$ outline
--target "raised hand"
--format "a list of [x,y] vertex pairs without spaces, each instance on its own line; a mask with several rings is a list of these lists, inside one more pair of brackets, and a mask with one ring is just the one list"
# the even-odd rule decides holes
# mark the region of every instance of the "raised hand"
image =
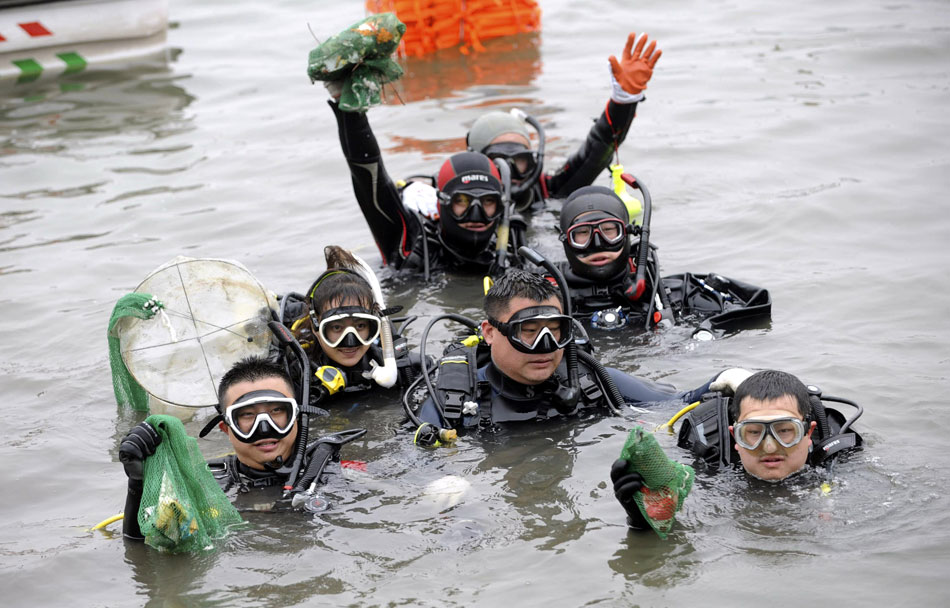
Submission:
[[652,76],[654,66],[662,54],[662,50],[656,50],[656,41],[650,41],[647,47],[648,35],[644,33],[637,42],[636,33],[630,32],[622,56],[622,60],[618,61],[614,55],[610,56],[609,60],[614,78],[627,93],[635,95],[640,93],[647,88],[647,84]]

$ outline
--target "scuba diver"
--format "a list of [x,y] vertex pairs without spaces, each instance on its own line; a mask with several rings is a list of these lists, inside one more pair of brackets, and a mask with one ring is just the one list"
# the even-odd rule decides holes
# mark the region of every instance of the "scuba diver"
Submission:
[[[636,113],[637,103],[645,99],[643,92],[652,76],[653,69],[662,54],[662,50],[656,50],[656,41],[649,42],[646,33],[638,41],[635,33],[629,33],[620,61],[614,55],[609,58],[611,77],[611,95],[603,112],[595,123],[581,147],[553,174],[543,173],[544,141],[543,128],[536,120],[519,111],[508,113],[497,111],[487,113],[474,122],[466,138],[468,149],[508,161],[512,174],[512,197],[517,211],[540,207],[547,198],[564,198],[579,187],[591,184],[598,175],[610,165],[610,161],[625,139]],[[526,124],[530,125],[538,132],[539,144],[537,151],[533,149]]]
[[[798,378],[786,372],[767,370],[751,373],[738,367],[724,373],[709,389],[720,393],[706,395],[701,402],[679,412],[667,425],[671,427],[679,417],[683,417],[677,444],[689,450],[707,470],[714,472],[739,464],[753,478],[776,483],[793,476],[810,466],[831,469],[839,455],[862,446],[862,438],[850,428],[863,412],[863,408],[850,400],[822,395],[817,387],[804,385]],[[644,489],[643,477],[625,458],[613,462],[610,473],[615,496],[627,513],[629,527],[646,530],[649,526],[636,503],[636,495]],[[846,404],[856,409],[847,420],[839,410],[825,406],[824,401]]]
[[[313,410],[296,398],[291,379],[283,367],[260,357],[249,357],[235,364],[220,380],[217,414],[199,434],[202,438],[216,426],[227,434],[235,453],[207,462],[220,487],[232,500],[254,488],[283,486],[285,506],[316,512],[327,507],[313,492],[315,486],[324,481],[325,469],[329,462],[339,459],[340,446],[365,434],[365,429],[355,429],[326,436],[308,444],[308,415]],[[161,442],[161,436],[149,422],[142,422],[133,428],[119,445],[119,456],[129,480],[123,522],[123,533],[126,538],[143,539],[137,516],[143,495],[144,463]],[[288,332],[283,338],[292,339]]]
[[[498,279],[485,295],[484,310],[487,318],[479,324],[458,315],[444,315],[479,331],[487,348],[477,346],[478,339],[465,341],[460,345],[449,346],[438,365],[438,378],[433,386],[425,366],[420,381],[425,380],[428,396],[415,411],[408,403],[409,390],[404,402],[411,421],[418,426],[416,443],[431,444],[443,440],[443,431],[477,427],[491,427],[498,423],[536,420],[577,414],[592,408],[606,408],[617,414],[628,405],[672,401],[693,402],[709,390],[709,386],[716,378],[691,391],[677,391],[672,387],[649,382],[603,366],[586,351],[579,349],[575,337],[576,323],[565,308],[563,295],[552,283],[538,274],[515,269]],[[526,247],[520,251],[532,260],[538,255]],[[423,335],[424,341],[435,317]]]
[[[388,315],[398,312],[401,308],[385,309],[381,289],[374,273],[363,261],[346,250],[336,246],[326,246],[325,251],[327,270],[316,279],[305,296],[293,292],[281,297],[281,320],[292,332],[309,357],[310,366],[322,388],[331,392],[361,392],[380,387],[407,386],[418,374],[418,356],[408,350],[405,338],[395,335]],[[287,362],[291,377],[299,378],[301,371],[293,352],[288,352]],[[323,400],[324,392],[314,391],[310,398]]]
[[[655,40],[644,50],[647,39],[645,35],[634,45],[636,34],[630,34],[621,60],[610,57],[613,92],[604,112],[591,130],[585,143],[553,176],[542,175],[544,136],[537,120],[493,112],[475,122],[467,138],[469,151],[452,155],[427,184],[412,177],[406,186],[398,188],[386,171],[379,147],[365,113],[341,111],[337,102],[342,89],[340,81],[325,82],[332,99],[328,102],[337,120],[340,143],[351,172],[355,195],[385,263],[395,268],[422,271],[428,277],[430,270],[438,268],[462,268],[499,276],[518,259],[509,253],[524,243],[525,221],[511,210],[525,211],[535,199],[566,196],[575,189],[591,183],[608,164],[626,135],[661,51],[655,50]],[[531,151],[525,120],[539,131],[539,150]]]
[[567,261],[558,264],[569,286],[575,314],[590,318],[592,327],[612,329],[630,324],[648,328],[661,324],[667,325],[686,320],[702,320],[696,332],[732,329],[744,324],[770,318],[771,300],[767,290],[716,274],[699,274],[687,273],[660,277],[656,247],[649,240],[652,199],[644,184],[628,175],[630,184],[640,190],[643,198],[641,224],[632,223],[630,208],[613,190],[599,186],[587,186],[574,191],[563,204],[560,216],[560,236]]

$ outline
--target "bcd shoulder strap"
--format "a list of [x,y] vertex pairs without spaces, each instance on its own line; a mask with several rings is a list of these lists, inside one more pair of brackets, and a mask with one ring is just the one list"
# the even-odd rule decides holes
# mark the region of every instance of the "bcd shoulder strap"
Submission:
[[703,395],[702,402],[683,417],[677,441],[678,446],[688,449],[699,459],[705,462],[707,466],[713,469],[724,468],[735,462],[732,445],[729,434],[728,409],[729,399],[718,393],[708,393]]

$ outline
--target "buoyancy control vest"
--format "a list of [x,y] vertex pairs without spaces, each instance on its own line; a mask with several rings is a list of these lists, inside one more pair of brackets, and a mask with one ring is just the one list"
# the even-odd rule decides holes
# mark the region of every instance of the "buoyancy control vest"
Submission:
[[579,363],[580,400],[568,409],[559,406],[557,392],[565,383],[568,376],[564,360],[551,378],[537,385],[523,385],[508,378],[490,361],[490,354],[486,345],[470,346],[454,343],[447,347],[438,363],[438,375],[434,388],[437,394],[433,400],[444,422],[452,428],[490,426],[496,423],[531,420],[574,414],[585,408],[605,405],[605,387],[593,369],[583,363]]
[[[728,410],[730,398],[718,393],[707,393],[696,407],[683,416],[677,442],[680,447],[687,449],[710,470],[718,470],[740,462],[739,456],[729,431],[730,422]],[[863,443],[860,435],[850,429],[850,424],[860,415],[861,409],[848,420],[838,409],[826,407],[820,396],[820,392],[810,394],[812,412],[807,422],[815,421],[817,425],[812,437],[813,445],[808,462],[813,466],[828,465],[844,451],[860,447]],[[857,406],[849,401],[836,398],[829,398],[835,401]]]
[[649,328],[662,322],[698,322],[698,329],[713,331],[731,331],[768,321],[771,313],[771,297],[767,289],[712,273],[703,274],[683,273],[657,278],[658,267],[654,251],[651,247],[646,275],[646,287],[637,298],[633,278],[636,274],[635,257],[630,257],[628,269],[608,281],[595,281],[576,275],[566,263],[558,264],[570,289],[575,316],[590,316],[595,327],[605,311],[620,309],[625,318],[624,324]]

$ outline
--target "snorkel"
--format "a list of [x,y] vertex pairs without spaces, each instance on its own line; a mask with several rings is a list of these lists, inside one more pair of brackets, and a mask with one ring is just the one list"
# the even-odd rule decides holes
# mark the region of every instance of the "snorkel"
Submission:
[[494,162],[500,173],[503,191],[501,203],[502,207],[502,213],[496,236],[496,250],[495,261],[489,271],[490,276],[499,276],[505,272],[508,267],[507,254],[510,232],[511,203],[512,199],[510,193],[512,189],[511,182],[511,172],[507,162],[495,158]]
[[[398,373],[391,326],[387,318],[383,318],[380,327],[380,338],[384,361],[382,367],[375,361],[370,361],[371,370],[364,373],[364,377],[372,378],[380,387],[389,388],[395,385],[398,379]],[[354,269],[365,279],[372,289],[376,302],[381,310],[385,310],[385,305],[380,284],[375,274],[365,261],[358,256],[352,255],[359,267]]]
[[544,129],[539,122],[534,117],[529,115],[519,108],[511,108],[510,113],[533,127],[538,135],[538,144],[535,167],[518,185],[511,188],[509,197],[513,200],[529,191],[535,184],[540,176],[543,169],[543,164],[546,138]]

